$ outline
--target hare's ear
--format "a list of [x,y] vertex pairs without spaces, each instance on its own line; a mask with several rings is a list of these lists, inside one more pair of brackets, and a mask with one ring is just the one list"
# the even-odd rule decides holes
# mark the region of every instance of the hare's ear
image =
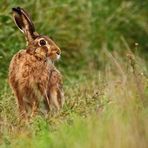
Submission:
[[14,21],[17,26],[24,34],[27,41],[30,42],[35,39],[38,35],[35,31],[34,24],[33,24],[31,19],[25,10],[21,9],[23,8],[18,7],[16,8],[12,8],[13,15]]

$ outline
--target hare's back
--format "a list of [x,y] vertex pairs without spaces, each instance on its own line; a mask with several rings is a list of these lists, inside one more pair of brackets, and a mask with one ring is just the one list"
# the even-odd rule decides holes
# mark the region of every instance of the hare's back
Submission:
[[18,76],[20,72],[21,68],[23,64],[24,63],[25,63],[27,56],[26,51],[24,50],[20,50],[19,52],[14,55],[10,63],[9,70],[9,80],[13,78],[15,80]]

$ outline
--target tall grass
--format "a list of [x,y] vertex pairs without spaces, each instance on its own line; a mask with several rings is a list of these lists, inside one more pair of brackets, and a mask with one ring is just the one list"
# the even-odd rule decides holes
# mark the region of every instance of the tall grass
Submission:
[[91,69],[89,73],[85,71],[78,72],[81,76],[77,79],[71,78],[65,87],[65,92],[66,102],[63,109],[60,113],[52,115],[49,114],[47,118],[40,114],[26,123],[20,123],[17,118],[18,116],[16,109],[15,100],[11,94],[8,94],[8,89],[4,91],[0,101],[1,117],[1,138],[0,142],[2,147],[42,147],[76,147],[103,147],[139,148],[139,147],[146,148],[147,146],[148,131],[147,124],[147,103],[148,92],[147,94],[148,84],[147,69],[145,66],[144,61],[131,53],[123,56],[123,57],[116,52],[112,53],[104,49],[103,54],[107,61],[105,69],[100,71],[99,70]]
[[[21,1],[15,0],[12,1],[0,0],[0,83],[0,147],[33,147],[37,148],[48,147],[62,147],[64,148],[73,147],[77,148],[82,147],[99,147],[106,148],[110,147],[119,148],[147,148],[148,130],[147,126],[148,120],[147,115],[148,109],[147,107],[148,89],[147,48],[148,48],[147,40],[148,36],[147,24],[148,20],[148,1],[133,0],[129,1],[115,0],[111,1],[105,0],[52,0],[48,1],[34,0],[29,1],[25,0]],[[7,73],[10,60],[14,54],[20,49],[25,47],[25,41],[23,36],[13,23],[11,16],[11,7],[20,6],[28,10],[34,21],[37,31],[42,34],[46,34],[52,37],[62,50],[62,59],[56,65],[60,70],[64,77],[64,87],[66,102],[63,109],[57,114],[50,114],[45,117],[40,113],[29,121],[25,122],[19,122],[16,101],[7,83]]]

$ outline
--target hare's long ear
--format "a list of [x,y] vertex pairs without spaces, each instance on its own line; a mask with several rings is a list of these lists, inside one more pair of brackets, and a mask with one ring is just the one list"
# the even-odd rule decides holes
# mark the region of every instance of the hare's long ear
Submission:
[[33,24],[31,19],[30,17],[25,10],[21,9],[23,8],[18,7],[16,8],[12,8],[13,15],[14,21],[17,26],[24,34],[27,41],[28,42],[30,42],[35,39],[38,35],[35,31],[35,29],[34,24]]

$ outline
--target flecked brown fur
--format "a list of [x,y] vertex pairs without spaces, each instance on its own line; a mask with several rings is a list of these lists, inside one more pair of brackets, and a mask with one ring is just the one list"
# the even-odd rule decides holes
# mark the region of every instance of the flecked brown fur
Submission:
[[[28,22],[28,15],[23,9],[18,7],[19,8],[13,8],[13,14],[15,22],[19,28],[23,31],[25,36],[28,43],[28,45],[26,49],[20,51],[14,55],[10,63],[9,70],[9,82],[12,89],[17,99],[19,110],[21,115],[25,116],[28,111],[28,107],[32,108],[31,109],[31,116],[33,116],[38,109],[40,99],[43,99],[45,103],[47,110],[49,110],[53,107],[59,110],[62,106],[64,102],[62,87],[62,77],[60,73],[56,68],[53,63],[53,61],[57,59],[57,58],[61,52],[59,48],[51,39],[46,36],[42,36],[35,32],[30,32],[35,28],[31,29],[31,28],[33,24],[30,19]],[[30,28],[29,32],[27,34],[28,28]],[[27,16],[27,21],[25,16],[25,15]]]

